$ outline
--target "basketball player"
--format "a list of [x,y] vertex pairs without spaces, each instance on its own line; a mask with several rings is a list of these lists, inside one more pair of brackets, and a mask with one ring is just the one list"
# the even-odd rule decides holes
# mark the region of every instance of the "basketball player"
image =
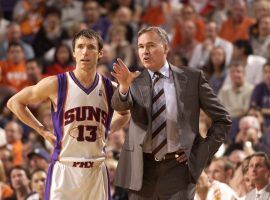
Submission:
[[[110,198],[108,175],[104,162],[105,156],[105,143],[111,120],[113,111],[110,104],[113,88],[111,81],[103,77],[96,72],[96,68],[98,60],[102,55],[103,42],[99,34],[91,30],[82,30],[74,36],[73,43],[73,55],[76,62],[76,70],[55,76],[48,77],[42,80],[36,85],[28,87],[15,95],[8,101],[8,106],[18,117],[23,122],[34,129],[43,137],[54,145],[54,151],[52,155],[52,162],[49,168],[46,185],[45,199],[74,200],[104,200]],[[51,101],[52,109],[52,117],[54,128],[54,135],[49,132],[32,114],[27,107],[28,104],[41,102],[48,99]],[[125,125],[129,118],[129,112],[115,112],[111,127],[111,132]]]

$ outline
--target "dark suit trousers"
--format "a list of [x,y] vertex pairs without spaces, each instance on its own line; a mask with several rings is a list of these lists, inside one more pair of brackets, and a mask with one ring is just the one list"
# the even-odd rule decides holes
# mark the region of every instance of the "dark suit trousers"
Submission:
[[177,162],[176,159],[167,160],[158,162],[148,157],[144,156],[144,169],[143,182],[141,190],[137,191],[129,190],[129,200],[193,200],[195,193],[195,184],[190,181],[191,179],[187,164]]

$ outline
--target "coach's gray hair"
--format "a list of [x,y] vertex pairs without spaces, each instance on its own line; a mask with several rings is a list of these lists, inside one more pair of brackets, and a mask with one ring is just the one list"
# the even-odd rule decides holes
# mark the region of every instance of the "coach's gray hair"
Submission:
[[166,31],[160,27],[154,26],[149,26],[151,27],[147,27],[143,28],[138,32],[137,37],[138,38],[143,34],[147,32],[151,32],[152,31],[158,34],[159,37],[167,44],[169,44],[169,39],[168,35]]

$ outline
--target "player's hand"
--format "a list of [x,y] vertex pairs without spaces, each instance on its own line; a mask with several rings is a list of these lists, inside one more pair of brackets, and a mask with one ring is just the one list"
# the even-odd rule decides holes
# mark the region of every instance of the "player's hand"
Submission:
[[43,138],[49,142],[52,146],[54,146],[56,141],[56,136],[50,132],[46,130],[42,131],[42,134],[41,134]]
[[114,72],[111,72],[112,76],[117,80],[120,85],[119,87],[120,92],[124,94],[125,93],[128,91],[130,85],[134,79],[138,76],[139,76],[140,72],[138,71],[134,72],[130,72],[128,68],[120,58],[118,58],[117,61],[119,63],[114,63],[113,66]]

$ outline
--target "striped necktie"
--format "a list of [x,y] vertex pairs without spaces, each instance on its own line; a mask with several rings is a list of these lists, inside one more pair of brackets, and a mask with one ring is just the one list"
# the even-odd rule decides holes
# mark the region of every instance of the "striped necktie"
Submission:
[[160,160],[164,157],[167,152],[167,145],[166,124],[166,104],[164,91],[162,81],[160,81],[163,75],[158,72],[155,72],[153,76],[154,81],[153,82],[153,88],[152,109],[152,152],[158,160]]

